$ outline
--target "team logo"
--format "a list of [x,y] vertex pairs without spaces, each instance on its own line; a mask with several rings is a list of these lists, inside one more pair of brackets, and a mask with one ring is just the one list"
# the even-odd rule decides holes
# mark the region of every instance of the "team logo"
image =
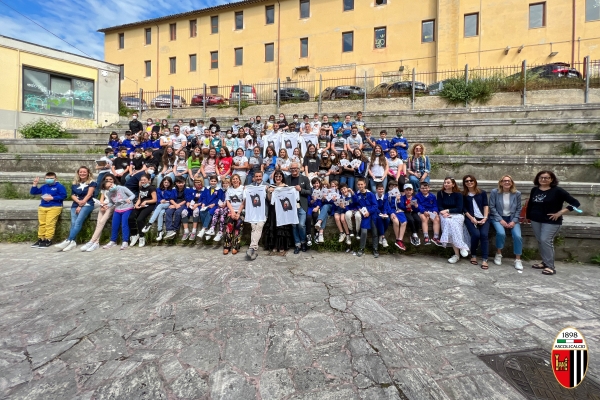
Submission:
[[566,388],[570,389],[579,386],[585,377],[588,365],[588,350],[586,341],[582,334],[575,328],[565,328],[559,333],[554,342],[551,355],[551,364],[554,375],[559,383]]

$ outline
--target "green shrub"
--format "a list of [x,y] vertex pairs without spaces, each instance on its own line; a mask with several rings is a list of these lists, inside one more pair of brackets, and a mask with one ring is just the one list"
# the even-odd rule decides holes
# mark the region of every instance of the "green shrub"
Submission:
[[8,148],[4,143],[0,143],[0,153],[6,153],[8,152]]
[[466,82],[464,77],[462,77],[449,79],[445,84],[439,95],[451,104],[464,104],[465,102],[485,104],[491,100],[493,94],[498,91],[501,86],[501,79],[493,77],[491,78],[475,78]]
[[125,104],[124,102],[120,101],[119,104],[119,116],[128,117],[130,117],[136,110],[128,108]]
[[72,137],[61,125],[58,121],[41,118],[28,124],[22,125],[19,131],[24,138],[41,139],[68,138]]
[[12,182],[7,182],[0,185],[0,198],[3,199],[14,199],[31,198],[28,196],[24,196],[20,195],[20,194]]
[[571,155],[575,156],[584,154],[584,149],[581,143],[577,142],[573,142],[568,145],[564,147],[562,153],[566,155]]

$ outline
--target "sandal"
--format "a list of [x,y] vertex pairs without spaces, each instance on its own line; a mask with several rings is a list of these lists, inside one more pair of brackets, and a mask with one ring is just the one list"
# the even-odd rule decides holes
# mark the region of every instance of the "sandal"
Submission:
[[476,266],[479,265],[476,258],[474,256],[470,261],[471,264]]
[[556,270],[548,268],[546,268],[542,270],[542,274],[547,275],[552,275],[556,274]]
[[542,262],[541,263],[532,265],[532,268],[535,269],[544,269],[548,267]]
[[484,261],[483,263],[482,261],[481,268],[481,269],[486,270],[490,267],[488,266],[486,261]]

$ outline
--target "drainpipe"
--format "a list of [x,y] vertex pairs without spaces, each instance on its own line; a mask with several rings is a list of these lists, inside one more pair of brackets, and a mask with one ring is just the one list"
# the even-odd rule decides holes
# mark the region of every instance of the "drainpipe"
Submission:
[[280,2],[281,1],[277,0],[278,6],[278,15],[277,20],[278,24],[277,43],[277,75],[276,77],[278,81],[280,78],[280,26],[281,28],[280,22],[281,18],[280,7]]
[[[22,92],[22,82],[23,78],[22,73],[22,68],[20,59],[20,55],[21,51],[17,48],[17,52],[18,78],[18,89],[16,95],[15,121],[14,124],[14,139],[17,139],[17,134],[19,127],[19,118],[22,107],[19,100]],[[24,102],[24,99],[20,101]]]
[[159,32],[159,25],[155,25],[157,28],[157,43],[156,52],[157,56],[156,65],[156,90],[158,93],[159,89]]
[[576,26],[576,0],[573,0],[572,5],[572,44],[571,61],[571,65],[572,69],[574,67],[575,57],[575,48]]

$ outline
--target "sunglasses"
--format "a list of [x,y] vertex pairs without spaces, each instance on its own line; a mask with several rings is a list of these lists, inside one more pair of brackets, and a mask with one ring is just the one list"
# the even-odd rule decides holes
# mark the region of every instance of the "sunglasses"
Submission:
[[473,183],[474,181],[469,179],[467,180],[465,180],[464,183]]

